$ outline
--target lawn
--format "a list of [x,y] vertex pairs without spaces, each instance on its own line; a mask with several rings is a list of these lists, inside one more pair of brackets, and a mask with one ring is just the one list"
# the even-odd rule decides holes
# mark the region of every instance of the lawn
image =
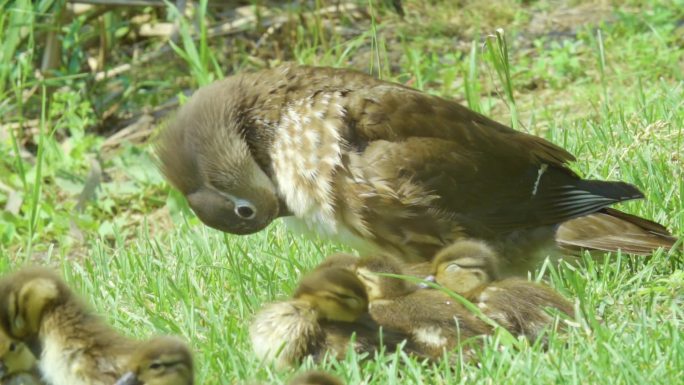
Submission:
[[549,338],[548,349],[489,337],[479,355],[480,364],[425,364],[398,352],[362,360],[352,354],[343,361],[306,362],[299,368],[283,372],[257,361],[251,351],[247,330],[252,316],[263,304],[290,296],[300,276],[325,256],[346,247],[303,237],[290,231],[279,221],[254,236],[232,236],[205,227],[190,211],[179,193],[170,189],[155,168],[152,142],[166,115],[195,88],[232,73],[273,66],[284,61],[354,68],[458,101],[514,127],[547,138],[578,156],[572,167],[586,178],[619,179],[639,186],[648,199],[620,205],[620,209],[658,221],[680,237],[684,234],[684,1],[492,1],[404,0],[405,18],[399,17],[388,1],[233,1],[243,7],[195,3],[183,14],[171,7],[68,6],[59,0],[0,0],[0,272],[30,263],[56,267],[101,315],[126,334],[142,338],[155,334],[180,334],[192,344],[196,362],[196,381],[200,384],[282,384],[295,373],[314,366],[336,373],[349,384],[684,384],[684,263],[682,251],[643,257],[612,255],[592,260],[587,254],[581,266],[545,266],[535,273],[574,301],[580,312],[576,327]]

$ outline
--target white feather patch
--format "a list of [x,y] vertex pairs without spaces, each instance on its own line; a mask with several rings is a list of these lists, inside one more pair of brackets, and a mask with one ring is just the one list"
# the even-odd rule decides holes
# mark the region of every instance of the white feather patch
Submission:
[[335,215],[333,178],[337,168],[341,165],[342,150],[340,129],[343,125],[344,109],[340,104],[334,102],[334,98],[341,97],[336,93],[320,93],[314,96],[293,102],[286,109],[277,128],[274,140],[272,162],[279,193],[285,200],[288,206],[295,216],[304,221],[309,230],[328,235],[338,235],[338,224]]
[[444,347],[447,343],[447,339],[442,334],[440,329],[436,327],[430,327],[423,327],[415,329],[414,334],[413,332],[415,340],[426,345],[436,347]]

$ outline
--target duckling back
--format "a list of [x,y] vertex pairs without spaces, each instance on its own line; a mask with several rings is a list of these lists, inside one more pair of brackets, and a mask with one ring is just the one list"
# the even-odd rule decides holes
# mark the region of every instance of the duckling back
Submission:
[[515,335],[522,335],[532,342],[536,341],[541,332],[553,324],[555,311],[562,317],[574,318],[574,309],[572,304],[552,288],[544,284],[532,282],[521,278],[509,278],[500,281],[496,281],[481,290],[474,298],[479,308],[488,316]]

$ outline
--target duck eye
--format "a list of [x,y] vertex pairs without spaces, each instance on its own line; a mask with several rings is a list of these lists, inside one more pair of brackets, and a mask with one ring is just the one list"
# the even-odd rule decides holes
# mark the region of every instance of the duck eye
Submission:
[[244,219],[249,219],[247,220],[253,219],[256,215],[256,211],[254,207],[243,203],[244,204],[236,206],[235,211],[236,215],[241,218]]

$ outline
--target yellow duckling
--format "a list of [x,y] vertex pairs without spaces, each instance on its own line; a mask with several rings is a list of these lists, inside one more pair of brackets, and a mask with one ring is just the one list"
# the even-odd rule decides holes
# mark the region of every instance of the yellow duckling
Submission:
[[154,338],[142,344],[132,355],[126,365],[127,372],[113,385],[193,385],[194,381],[192,354],[185,342],[175,337],[164,336]]
[[467,339],[489,333],[490,329],[485,323],[477,319],[465,308],[443,292],[433,289],[422,289],[404,279],[384,276],[377,273],[402,274],[400,265],[390,257],[366,257],[361,259],[357,265],[357,275],[365,285],[370,303],[369,308],[371,317],[379,324],[410,335],[418,350],[426,356],[436,359],[440,358],[445,350],[450,350],[458,346]]
[[551,308],[570,317],[574,317],[574,310],[571,303],[547,285],[519,278],[509,278],[497,281],[496,265],[497,255],[489,246],[482,242],[464,241],[455,243],[437,254],[434,261],[436,282],[476,303],[483,313],[494,320],[513,334],[525,336],[531,341],[535,341],[543,329],[553,324],[553,317],[546,311]]
[[119,334],[91,311],[56,274],[46,268],[25,268],[0,278],[0,325],[8,337],[25,343],[39,360],[38,366],[44,380],[53,385],[111,385],[123,372],[123,367],[131,352],[137,347],[137,343]]
[[394,348],[405,339],[405,335],[384,329],[381,337],[379,327],[367,314],[368,303],[367,296],[363,285],[349,269],[337,267],[329,267],[316,269],[301,279],[292,300],[269,304],[258,312],[250,328],[250,335],[254,351],[259,358],[267,362],[272,362],[278,367],[292,366],[298,363],[307,355],[319,360],[327,354],[340,358],[347,353],[352,335],[356,335],[354,349],[358,352],[373,352],[379,349],[382,341],[388,348]]
[[497,267],[498,263],[498,256],[488,245],[483,242],[471,240],[464,240],[455,242],[441,250],[435,256],[432,263],[432,271],[436,282],[461,295],[468,297],[468,293],[497,279],[498,275]]
[[355,266],[359,259],[360,258],[352,254],[344,253],[334,253],[327,257],[314,268],[317,269],[323,269],[333,267],[346,268],[344,269],[354,270]]
[[39,385],[43,384],[39,378],[39,374],[37,368],[37,361],[26,345],[18,341],[13,340],[6,336],[4,333],[0,332],[0,384],[5,385]]
[[[396,260],[396,266],[401,269],[403,275],[407,275],[422,279],[426,279],[429,281],[434,281],[433,273],[434,269],[432,262],[409,263],[405,263],[402,261]],[[351,254],[343,253],[335,253],[325,258],[315,269],[319,269],[331,267],[339,267],[348,269],[354,271],[356,270],[356,266],[360,259],[359,257]]]

